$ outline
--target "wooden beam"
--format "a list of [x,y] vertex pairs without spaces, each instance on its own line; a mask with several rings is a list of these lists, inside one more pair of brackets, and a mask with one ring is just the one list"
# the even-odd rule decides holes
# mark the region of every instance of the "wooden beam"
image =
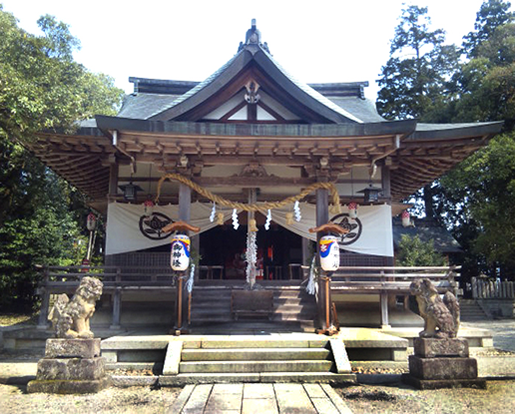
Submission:
[[261,177],[254,177],[235,176],[231,177],[203,177],[193,178],[193,181],[202,186],[207,187],[228,187],[232,186],[237,187],[249,187],[250,184],[253,187],[267,187],[290,186],[307,186],[313,184],[316,180],[313,178],[283,178],[275,176]]

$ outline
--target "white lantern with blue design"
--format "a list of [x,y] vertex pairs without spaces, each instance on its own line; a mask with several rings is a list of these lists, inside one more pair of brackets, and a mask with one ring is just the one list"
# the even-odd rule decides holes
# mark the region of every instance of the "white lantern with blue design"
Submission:
[[170,265],[174,271],[184,271],[188,269],[190,262],[190,249],[191,243],[190,239],[187,235],[181,234],[175,234],[171,242],[171,258]]
[[339,268],[340,262],[340,255],[338,242],[338,238],[332,235],[325,235],[320,239],[319,244],[320,264],[323,270],[327,272],[331,272],[335,271]]

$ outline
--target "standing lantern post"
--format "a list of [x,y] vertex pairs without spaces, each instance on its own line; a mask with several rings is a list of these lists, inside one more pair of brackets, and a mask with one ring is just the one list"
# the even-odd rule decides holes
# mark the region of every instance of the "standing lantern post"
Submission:
[[324,303],[325,327],[317,332],[333,336],[339,330],[331,321],[330,285],[332,273],[338,269],[340,262],[340,255],[339,251],[338,238],[330,233],[341,235],[350,231],[334,223],[329,222],[309,230],[310,233],[326,234],[320,237],[319,242],[319,263],[324,273],[320,278],[323,283],[324,295]]
[[166,233],[171,232],[178,232],[172,237],[170,265],[173,270],[178,273],[176,291],[176,325],[173,331],[176,336],[186,332],[183,327],[183,310],[184,306],[183,289],[183,278],[190,266],[190,251],[191,241],[186,232],[191,231],[197,233],[200,231],[200,227],[193,226],[183,221],[177,221],[166,226],[161,230]]
[[89,238],[87,254],[86,260],[89,262],[90,261],[93,244],[93,232],[96,230],[97,222],[96,216],[92,213],[90,213],[87,217],[87,228],[89,232]]

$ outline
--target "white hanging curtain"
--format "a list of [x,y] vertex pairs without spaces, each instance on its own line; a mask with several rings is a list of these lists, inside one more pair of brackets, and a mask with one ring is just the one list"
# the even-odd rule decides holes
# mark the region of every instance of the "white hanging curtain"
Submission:
[[[159,240],[153,240],[145,236],[140,229],[140,220],[143,215],[143,206],[138,204],[111,203],[108,207],[106,245],[106,255],[130,252],[165,245],[171,242],[169,237]],[[393,247],[391,205],[378,205],[376,206],[359,206],[358,213],[358,219],[361,225],[361,233],[350,244],[340,245],[342,249],[352,252],[373,255],[393,257]],[[300,222],[293,221],[291,225],[287,223],[286,214],[292,212],[293,205],[283,209],[273,209],[272,214],[272,220],[286,229],[311,240],[316,240],[316,234],[309,233],[309,228],[315,227],[316,206],[308,203],[300,203],[302,218]],[[191,204],[191,219],[190,224],[200,227],[202,232],[209,230],[217,226],[216,221],[210,222],[212,203],[205,204],[197,202]],[[160,213],[175,221],[178,221],[178,206],[174,205],[154,206],[154,213]],[[232,209],[216,210],[224,214],[224,221],[231,219]],[[342,211],[346,212],[345,206]]]
[[[392,214],[390,205],[375,205],[373,206],[359,206],[358,211],[358,219],[361,226],[361,232],[359,236],[352,238],[352,243],[346,244],[340,244],[340,248],[352,252],[363,254],[393,257]],[[291,224],[287,224],[286,214],[292,211],[292,208],[273,210],[273,221],[285,228],[301,236],[316,241],[316,234],[309,232],[309,228],[316,227],[316,205],[305,203],[300,203],[300,209],[302,214],[302,218],[300,222],[295,221]],[[342,212],[346,213],[346,207],[342,207]],[[336,215],[329,214],[330,219]],[[351,220],[352,225],[357,223]],[[352,231],[357,232],[359,227]]]
[[[152,239],[144,235],[140,228],[140,221],[144,214],[143,206],[139,204],[115,203],[108,204],[106,236],[106,255],[123,253],[151,248],[171,243],[170,242],[170,236],[166,237],[160,240]],[[209,220],[211,214],[212,204],[205,204],[197,202],[191,204],[191,217],[190,224],[200,227],[201,233],[217,226],[216,221],[212,222]],[[175,221],[178,221],[178,205],[167,205],[163,206],[155,206],[152,213],[159,213]],[[232,213],[232,209],[217,209],[217,212],[224,214],[224,221],[229,219]],[[156,214],[157,219],[163,219],[165,218]],[[143,226],[145,230],[149,230],[149,226]]]

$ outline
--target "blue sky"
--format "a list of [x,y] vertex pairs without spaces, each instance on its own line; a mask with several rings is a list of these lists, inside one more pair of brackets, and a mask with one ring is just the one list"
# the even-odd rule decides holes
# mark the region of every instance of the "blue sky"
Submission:
[[472,30],[482,0],[427,0],[423,2],[404,0],[322,0],[316,1],[264,0],[253,2],[230,0],[226,1],[170,0],[166,1],[150,0],[91,0],[87,1],[67,0],[0,0],[5,10],[13,13],[19,20],[20,26],[29,32],[38,33],[36,21],[42,15],[48,13],[70,25],[72,34],[80,39],[83,48],[75,54],[76,59],[92,71],[105,73],[115,78],[116,85],[129,92],[133,91],[128,76],[165,79],[201,81],[221,66],[236,53],[239,42],[243,40],[252,18],[257,18],[257,25],[276,60],[295,77],[307,83],[369,81],[367,97],[374,99],[377,92],[375,81],[388,58],[389,46],[404,3],[428,7],[434,28],[446,29],[448,43],[461,44],[462,37]]

